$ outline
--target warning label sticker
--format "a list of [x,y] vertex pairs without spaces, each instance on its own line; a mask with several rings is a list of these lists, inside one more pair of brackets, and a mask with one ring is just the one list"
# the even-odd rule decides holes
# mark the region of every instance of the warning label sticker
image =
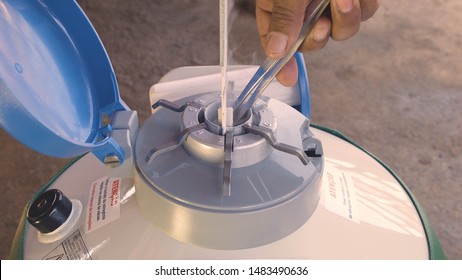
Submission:
[[333,166],[326,164],[325,173],[323,177],[324,195],[324,200],[326,209],[332,212],[356,223],[360,223],[360,219],[355,187],[351,175]]
[[89,192],[89,199],[87,207],[86,216],[85,232],[89,233],[103,226],[120,217],[120,196],[121,178],[112,178],[104,177],[92,183]]
[[58,246],[45,256],[42,260],[86,260],[91,259],[89,252],[79,231],[78,230],[75,232]]

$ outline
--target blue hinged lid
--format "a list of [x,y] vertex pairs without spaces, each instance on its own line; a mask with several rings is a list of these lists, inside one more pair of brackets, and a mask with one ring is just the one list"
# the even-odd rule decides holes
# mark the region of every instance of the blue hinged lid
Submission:
[[48,155],[59,157],[73,157],[92,150],[103,150],[108,153],[115,149],[113,141],[108,135],[108,127],[102,128],[102,114],[110,117],[114,111],[128,109],[120,99],[116,78],[105,50],[95,31],[83,12],[74,0],[0,0],[0,126],[19,141],[35,150]]

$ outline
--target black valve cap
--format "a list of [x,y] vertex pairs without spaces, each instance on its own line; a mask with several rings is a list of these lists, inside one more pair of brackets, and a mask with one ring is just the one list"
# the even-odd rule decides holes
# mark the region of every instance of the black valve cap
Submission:
[[36,228],[42,233],[48,233],[52,232],[65,223],[70,215],[72,208],[72,203],[60,190],[54,189],[50,189],[42,194],[31,203],[27,214],[27,218],[30,224]]

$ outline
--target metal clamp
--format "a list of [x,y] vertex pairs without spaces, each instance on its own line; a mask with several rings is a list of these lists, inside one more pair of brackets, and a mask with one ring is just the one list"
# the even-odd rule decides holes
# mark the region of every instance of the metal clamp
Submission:
[[271,146],[277,150],[291,154],[297,156],[305,166],[310,162],[310,160],[307,155],[300,149],[296,147],[282,143],[279,143],[272,131],[266,128],[261,127],[257,126],[253,126],[246,124],[244,126],[247,131],[263,137]]
[[231,196],[231,176],[232,156],[234,140],[234,132],[231,128],[231,130],[227,131],[225,135],[225,139],[224,152],[225,153],[224,158],[223,180],[223,196]]
[[207,126],[206,125],[202,123],[185,129],[180,134],[178,142],[171,143],[167,144],[162,147],[158,149],[153,148],[148,154],[145,159],[147,163],[148,164],[152,164],[151,163],[153,159],[161,154],[171,151],[177,148],[183,144],[186,140],[189,134],[192,132],[202,129],[203,129]]
[[180,106],[175,103],[164,99],[160,99],[151,106],[153,110],[161,106],[172,111],[178,112],[182,112],[189,106],[196,107],[194,108],[201,109],[202,107],[202,105],[196,102],[192,101],[193,102],[188,102]]

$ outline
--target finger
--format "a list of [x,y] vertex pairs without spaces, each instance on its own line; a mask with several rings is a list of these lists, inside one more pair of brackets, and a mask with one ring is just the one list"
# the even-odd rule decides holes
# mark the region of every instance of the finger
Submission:
[[266,45],[266,37],[268,33],[270,23],[271,19],[271,13],[273,6],[273,1],[271,0],[257,0],[256,3],[256,19],[258,32],[260,36],[260,41],[263,48],[264,49]]
[[298,76],[298,69],[297,64],[295,58],[292,57],[286,65],[281,70],[277,75],[276,77],[281,84],[288,87],[288,86],[292,86],[297,82]]
[[299,34],[304,19],[306,7],[310,1],[308,0],[299,1],[289,0],[274,0],[267,34],[266,35],[266,44],[264,47],[266,55],[272,58],[277,59],[281,58],[295,42]]
[[310,51],[314,51],[322,49],[327,43],[329,39],[331,31],[331,21],[328,17],[321,16],[315,24],[305,40],[304,41],[299,50],[303,52]]
[[334,40],[345,40],[351,37],[356,34],[359,29],[361,21],[361,10],[359,0],[332,0],[331,5],[332,24],[332,28],[331,35]]
[[380,5],[380,1],[378,0],[362,0],[360,1],[361,13],[361,20],[364,21],[368,19],[373,16],[378,9]]

